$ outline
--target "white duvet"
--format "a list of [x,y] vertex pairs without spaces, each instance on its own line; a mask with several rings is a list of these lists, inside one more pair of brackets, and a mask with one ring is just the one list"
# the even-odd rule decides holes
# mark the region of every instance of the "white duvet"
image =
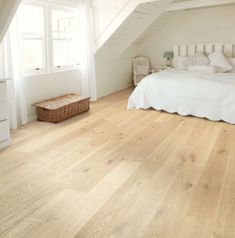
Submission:
[[184,116],[190,115],[207,118],[216,121],[222,120],[235,125],[235,73],[206,73],[176,70],[171,70],[167,70],[156,74],[151,74],[141,81],[130,97],[128,103],[128,109],[134,109],[132,108],[143,109],[153,108],[157,110],[163,110],[172,113],[177,113]]

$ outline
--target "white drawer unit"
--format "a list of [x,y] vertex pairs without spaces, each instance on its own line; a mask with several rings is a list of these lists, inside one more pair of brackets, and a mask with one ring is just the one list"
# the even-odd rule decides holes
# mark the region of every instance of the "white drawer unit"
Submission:
[[0,102],[0,121],[6,120],[7,118],[7,106],[6,102]]
[[3,120],[5,121],[0,121],[0,143],[3,142],[8,141],[10,136],[9,127],[9,125],[8,120]]
[[6,101],[7,95],[7,89],[6,82],[4,81],[0,81],[0,103],[2,101]]
[[0,149],[2,149],[11,144],[10,131],[9,122],[7,112],[7,90],[6,79],[4,80],[5,79],[1,80],[0,78]]

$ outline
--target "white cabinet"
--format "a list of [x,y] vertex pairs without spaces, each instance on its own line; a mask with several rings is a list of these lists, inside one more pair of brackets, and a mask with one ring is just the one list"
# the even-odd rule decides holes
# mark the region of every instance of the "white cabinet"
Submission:
[[10,145],[11,141],[10,134],[9,122],[7,112],[7,89],[6,80],[8,79],[0,79],[0,149],[2,149],[9,145]]
[[0,102],[5,101],[6,101],[6,100],[7,95],[6,97],[7,90],[6,85],[6,81],[1,81],[0,79]]
[[6,120],[7,118],[7,106],[6,102],[0,101],[0,121]]
[[9,128],[9,124],[7,119],[3,121],[0,121],[0,143],[2,143],[8,141],[10,136]]

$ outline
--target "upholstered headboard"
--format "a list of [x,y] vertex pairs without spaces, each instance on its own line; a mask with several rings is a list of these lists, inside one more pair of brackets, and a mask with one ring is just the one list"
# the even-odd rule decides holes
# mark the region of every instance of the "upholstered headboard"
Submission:
[[235,57],[235,44],[185,44],[181,45],[175,45],[173,48],[174,53],[174,57],[182,56],[185,57],[191,56],[196,53],[198,52],[202,52],[207,55],[216,51],[220,51],[223,52],[226,57]]

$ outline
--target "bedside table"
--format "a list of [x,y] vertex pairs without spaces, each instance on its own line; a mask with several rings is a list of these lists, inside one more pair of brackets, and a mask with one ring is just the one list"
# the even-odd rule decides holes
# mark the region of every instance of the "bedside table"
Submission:
[[159,72],[169,69],[173,68],[170,66],[155,66],[156,73]]

